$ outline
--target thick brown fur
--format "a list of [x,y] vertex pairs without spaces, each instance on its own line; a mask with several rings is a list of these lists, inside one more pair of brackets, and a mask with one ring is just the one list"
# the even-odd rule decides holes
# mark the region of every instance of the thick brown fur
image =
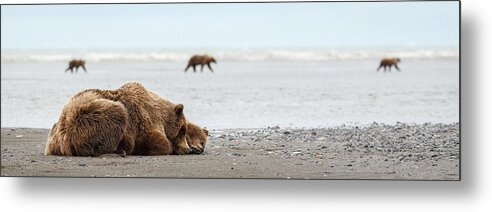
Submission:
[[85,61],[83,60],[78,60],[74,59],[69,62],[69,66],[65,71],[66,73],[69,69],[72,74],[73,72],[74,67],[76,70],[74,71],[78,72],[78,68],[81,67],[82,67],[86,74],[87,72],[87,71],[85,67]]
[[205,147],[208,137],[209,133],[207,129],[199,127],[199,126],[191,122],[187,121],[187,128],[186,139],[188,144],[193,151],[194,154],[200,154],[204,152]]
[[196,72],[196,68],[194,68],[198,65],[201,65],[201,72],[203,72],[203,69],[204,65],[207,65],[211,72],[213,72],[213,70],[211,66],[210,67],[210,63],[217,63],[215,59],[212,57],[208,55],[195,55],[191,57],[185,70],[185,72],[189,69],[187,68],[193,67],[193,71]]
[[186,140],[187,127],[182,104],[175,104],[148,90],[138,82],[129,82],[114,90],[107,90],[91,89],[83,91],[71,97],[66,104],[58,121],[53,127],[49,134],[45,152],[46,155],[85,156],[96,156],[111,153],[142,155],[149,155],[188,154],[193,153]]
[[384,66],[384,70],[386,73],[386,68],[389,67],[389,71],[391,71],[391,67],[394,66],[399,71],[400,71],[399,67],[396,64],[400,62],[400,58],[385,58],[381,60],[380,65],[377,70],[378,72],[382,66],[383,68]]

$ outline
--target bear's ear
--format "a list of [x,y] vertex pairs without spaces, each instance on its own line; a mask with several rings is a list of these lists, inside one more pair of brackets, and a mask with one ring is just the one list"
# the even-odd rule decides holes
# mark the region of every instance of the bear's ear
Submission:
[[203,128],[203,131],[206,135],[207,137],[209,135],[209,131],[205,128]]
[[175,106],[174,110],[177,115],[179,115],[183,114],[184,105],[183,104],[179,104]]

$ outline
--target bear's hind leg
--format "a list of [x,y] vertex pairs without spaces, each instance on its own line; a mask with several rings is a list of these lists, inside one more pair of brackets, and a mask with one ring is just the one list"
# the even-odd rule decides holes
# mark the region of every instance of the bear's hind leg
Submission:
[[124,157],[128,154],[132,154],[134,150],[135,145],[135,141],[127,135],[124,135],[122,139],[119,144],[115,153],[120,155],[120,156]]

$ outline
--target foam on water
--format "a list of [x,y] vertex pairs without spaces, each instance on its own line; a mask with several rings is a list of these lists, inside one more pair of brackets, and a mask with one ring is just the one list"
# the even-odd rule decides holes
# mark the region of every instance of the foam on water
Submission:
[[[232,49],[220,50],[210,50],[206,52],[216,57],[219,61],[317,61],[350,60],[377,59],[385,57],[398,57],[406,59],[445,59],[458,57],[459,53],[459,49],[450,48],[432,49],[418,48],[388,49],[384,50],[378,49],[342,49],[342,50],[323,48],[314,48],[310,49],[250,49],[236,50]],[[40,50],[36,51],[28,50],[2,50],[1,63],[50,62],[64,62],[74,58],[83,58],[88,61],[95,62],[180,62],[188,60],[191,55],[204,52],[189,50],[74,50],[73,52],[66,50]]]

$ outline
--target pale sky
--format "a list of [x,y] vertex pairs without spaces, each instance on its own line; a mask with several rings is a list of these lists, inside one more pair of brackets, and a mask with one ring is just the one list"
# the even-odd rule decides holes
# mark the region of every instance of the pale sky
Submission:
[[2,49],[43,49],[72,48],[86,49],[125,48],[185,48],[300,47],[430,47],[438,46],[458,47],[459,37],[459,2],[354,2],[336,3],[332,2],[314,3],[263,3],[165,4],[138,4],[72,5],[1,5],[1,39]]

